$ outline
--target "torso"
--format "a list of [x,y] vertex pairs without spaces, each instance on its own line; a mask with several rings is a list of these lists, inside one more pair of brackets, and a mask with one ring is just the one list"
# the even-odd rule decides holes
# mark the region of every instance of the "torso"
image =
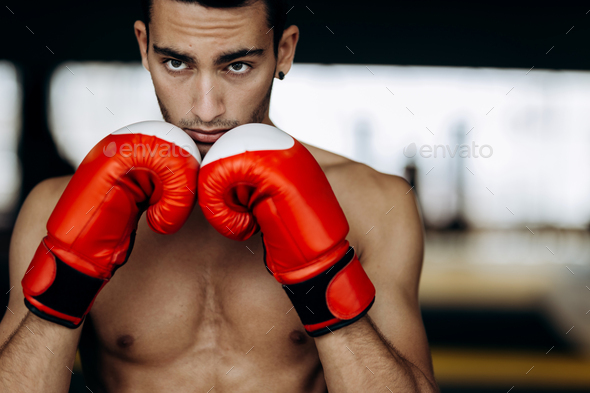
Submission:
[[[157,392],[161,391],[196,392],[326,392],[326,386],[314,339],[308,336],[282,287],[269,273],[264,265],[260,233],[243,242],[232,241],[217,233],[206,221],[198,206],[181,230],[173,235],[159,235],[149,230],[144,215],[140,221],[134,248],[129,261],[117,271],[110,283],[101,291],[84,325],[80,346],[82,363],[87,383],[93,392]],[[345,188],[338,175],[333,180],[331,173],[354,163],[340,156],[306,145],[324,170],[346,215],[346,206],[352,204],[340,190]],[[357,235],[351,222],[348,242],[355,244]]]

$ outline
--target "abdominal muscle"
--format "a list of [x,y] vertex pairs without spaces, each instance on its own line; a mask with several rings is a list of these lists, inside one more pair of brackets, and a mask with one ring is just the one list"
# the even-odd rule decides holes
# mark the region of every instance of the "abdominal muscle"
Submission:
[[87,386],[94,392],[263,392],[326,392],[326,386],[314,339],[308,336],[281,285],[266,270],[262,258],[263,252],[259,233],[243,243],[222,237],[208,225],[197,207],[183,228],[175,235],[157,235],[149,230],[144,217],[140,222],[133,252],[127,264],[117,271],[113,278],[100,293],[84,325],[80,345],[82,364]]

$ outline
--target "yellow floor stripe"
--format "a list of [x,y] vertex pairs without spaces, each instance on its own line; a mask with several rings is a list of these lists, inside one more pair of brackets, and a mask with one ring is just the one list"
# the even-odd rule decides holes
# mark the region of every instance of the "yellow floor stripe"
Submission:
[[548,387],[571,388],[590,387],[590,358],[571,356],[549,352],[549,354],[539,353],[500,351],[488,351],[448,348],[431,348],[436,379],[439,383],[450,385],[511,386],[518,385],[522,387]]
[[80,373],[82,372],[81,363],[80,352],[81,351],[77,350],[73,370],[76,373]]

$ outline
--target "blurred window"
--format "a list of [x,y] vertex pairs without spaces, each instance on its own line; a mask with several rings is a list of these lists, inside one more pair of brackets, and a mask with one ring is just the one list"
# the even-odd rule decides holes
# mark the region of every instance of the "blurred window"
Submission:
[[16,68],[12,63],[5,61],[0,61],[0,175],[0,228],[7,228],[11,225],[15,206],[18,198],[21,182],[21,169],[17,153],[19,134],[21,127],[21,105],[22,97],[21,89]]

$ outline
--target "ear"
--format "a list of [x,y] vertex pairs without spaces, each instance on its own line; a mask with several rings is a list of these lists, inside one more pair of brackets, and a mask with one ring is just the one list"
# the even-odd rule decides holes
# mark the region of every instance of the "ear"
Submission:
[[142,63],[145,69],[149,72],[149,65],[147,57],[148,43],[148,39],[146,29],[144,22],[137,20],[134,24],[134,30],[139,46],[140,52],[142,59]]
[[277,65],[276,71],[277,73],[276,77],[278,78],[278,72],[281,71],[285,74],[287,74],[291,67],[295,54],[296,47],[299,37],[299,30],[296,25],[292,25],[285,29],[278,48]]

